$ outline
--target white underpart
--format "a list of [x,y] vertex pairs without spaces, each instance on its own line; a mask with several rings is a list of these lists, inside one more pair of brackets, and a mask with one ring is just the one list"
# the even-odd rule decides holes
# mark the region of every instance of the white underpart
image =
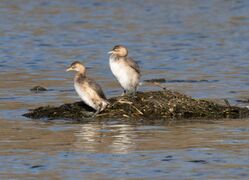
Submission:
[[98,106],[95,104],[94,103],[91,98],[89,93],[84,92],[76,82],[74,85],[76,91],[83,101],[88,105],[96,110],[98,109]]
[[119,82],[123,89],[124,88],[126,90],[134,90],[138,83],[138,79],[136,73],[133,68],[129,67],[128,65],[126,66],[122,63],[117,60],[112,56],[110,56],[109,62],[111,70],[114,75]]

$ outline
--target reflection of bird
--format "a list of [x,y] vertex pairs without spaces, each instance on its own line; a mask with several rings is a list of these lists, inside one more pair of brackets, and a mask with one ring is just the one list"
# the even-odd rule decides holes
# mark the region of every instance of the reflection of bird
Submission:
[[100,86],[93,80],[87,77],[86,76],[86,69],[80,62],[76,61],[77,62],[73,62],[69,68],[68,67],[67,71],[75,71],[77,72],[74,79],[74,86],[76,91],[83,101],[88,105],[96,110],[96,113],[93,115],[95,115],[104,110],[107,106],[109,104]]
[[77,126],[80,128],[74,133],[76,138],[74,144],[75,148],[78,150],[83,151],[87,151],[103,153],[104,152],[111,153],[126,154],[137,149],[137,145],[135,140],[137,139],[137,134],[135,133],[136,131],[134,126],[122,124],[118,124],[110,125],[106,126],[105,124],[95,123],[87,123],[89,124],[84,124]]
[[131,58],[127,57],[128,55],[128,51],[126,47],[120,45],[116,45],[109,53],[111,55],[109,59],[109,62],[111,70],[114,75],[119,82],[123,89],[125,94],[127,93],[130,94],[130,93],[135,94],[141,76],[140,71],[140,69],[137,63]]

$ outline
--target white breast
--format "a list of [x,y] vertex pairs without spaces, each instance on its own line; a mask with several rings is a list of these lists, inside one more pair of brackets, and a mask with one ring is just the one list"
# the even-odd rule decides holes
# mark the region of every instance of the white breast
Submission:
[[113,74],[119,82],[121,86],[125,89],[130,89],[131,77],[130,79],[129,74],[130,68],[128,67],[124,67],[124,64],[120,63],[122,62],[117,61],[111,56],[109,61],[110,67],[111,70]]
[[74,86],[77,93],[85,103],[96,110],[97,110],[98,107],[95,105],[91,97],[90,98],[90,94],[88,92],[84,92],[81,88],[77,83],[74,83]]

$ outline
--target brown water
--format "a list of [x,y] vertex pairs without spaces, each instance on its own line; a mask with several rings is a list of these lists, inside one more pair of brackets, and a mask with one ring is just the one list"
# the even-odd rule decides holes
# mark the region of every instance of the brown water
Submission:
[[[185,0],[175,1],[156,0],[118,1],[106,0],[102,1],[58,0],[51,1],[4,0],[0,2],[0,143],[0,179],[153,179],[249,179],[249,120],[226,120],[209,123],[188,123],[184,124],[164,123],[149,125],[124,123],[115,118],[106,123],[73,124],[63,121],[51,122],[27,119],[21,116],[27,109],[45,105],[56,105],[73,102],[79,99],[73,89],[71,73],[65,73],[65,69],[72,61],[81,60],[89,69],[89,75],[97,80],[102,86],[108,97],[121,94],[121,90],[109,70],[107,52],[115,45],[120,43],[129,47],[131,56],[137,60],[143,70],[143,79],[166,78],[168,87],[198,98],[214,98],[220,100],[226,98],[234,105],[247,106],[248,104],[236,100],[248,100],[249,96],[249,1],[212,0],[208,1]],[[42,93],[33,93],[28,90],[37,84],[47,87],[49,91]],[[142,86],[141,91],[158,89],[154,87]]]

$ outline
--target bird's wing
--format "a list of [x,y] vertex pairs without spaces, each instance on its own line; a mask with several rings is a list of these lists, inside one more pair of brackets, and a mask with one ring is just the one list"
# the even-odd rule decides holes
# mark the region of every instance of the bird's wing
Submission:
[[93,89],[96,93],[97,91],[97,93],[101,98],[106,99],[106,98],[102,89],[100,85],[95,82],[95,81],[91,79],[87,79],[87,80],[89,84]]
[[133,68],[139,75],[140,73],[140,68],[137,62],[135,61],[131,58],[127,58],[126,60],[129,66]]

